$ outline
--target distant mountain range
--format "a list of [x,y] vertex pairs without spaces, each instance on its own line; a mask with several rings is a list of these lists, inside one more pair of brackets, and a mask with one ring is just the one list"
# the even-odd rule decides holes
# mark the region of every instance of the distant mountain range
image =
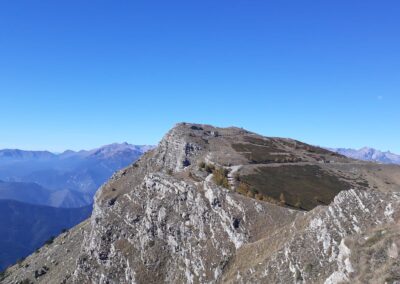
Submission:
[[96,190],[115,172],[127,166],[135,161],[144,153],[154,146],[143,145],[139,146],[126,143],[119,144],[115,143],[91,150],[73,151],[69,150],[57,155],[47,151],[27,151],[15,149],[0,150],[0,195],[0,199],[9,199],[34,204],[71,208],[91,205]]
[[134,162],[144,153],[154,146],[138,146],[125,143],[120,144],[111,144],[93,150],[71,151],[66,151],[60,154],[56,154],[46,151],[27,151],[15,149],[0,150],[0,272],[18,259],[31,253],[53,235],[57,236],[64,228],[68,229],[90,216],[93,200],[93,196],[99,187],[110,178],[112,174]]
[[369,161],[387,164],[400,164],[400,155],[395,154],[389,151],[383,152],[382,151],[367,147],[365,147],[358,150],[354,149],[344,148],[327,148],[330,150],[351,158],[365,161]]
[[34,151],[15,149],[6,149],[0,150],[0,161],[4,161],[8,160],[13,161],[22,161],[43,160],[41,161],[56,159],[62,159],[74,157],[86,158],[91,157],[104,157],[109,156],[114,157],[122,153],[136,152],[137,153],[143,153],[154,148],[154,146],[148,145],[133,145],[126,142],[122,143],[114,143],[90,150],[83,150],[77,151],[67,150],[59,154],[54,153],[47,151]]
[[63,229],[68,229],[89,217],[92,209],[91,206],[67,209],[65,208],[58,208],[28,204],[12,200],[0,200],[0,272],[9,265],[16,262],[18,258],[24,257],[43,245],[51,236],[58,236]]
[[87,205],[91,203],[91,201],[83,197],[85,196],[76,191],[66,189],[53,191],[45,188],[36,183],[26,182],[8,182],[0,181],[0,200],[14,200],[32,204],[49,206],[56,207],[64,207],[69,208],[82,207]]

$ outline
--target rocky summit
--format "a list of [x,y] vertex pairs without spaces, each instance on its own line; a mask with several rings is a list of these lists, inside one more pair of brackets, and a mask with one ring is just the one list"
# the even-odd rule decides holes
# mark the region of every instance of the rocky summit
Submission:
[[217,128],[206,125],[180,123],[166,134],[156,149],[148,152],[137,162],[114,175],[96,194],[92,216],[81,224],[62,234],[30,256],[3,272],[0,279],[2,283],[400,283],[400,166],[384,165],[354,160],[333,152],[290,139],[264,137],[239,128]]

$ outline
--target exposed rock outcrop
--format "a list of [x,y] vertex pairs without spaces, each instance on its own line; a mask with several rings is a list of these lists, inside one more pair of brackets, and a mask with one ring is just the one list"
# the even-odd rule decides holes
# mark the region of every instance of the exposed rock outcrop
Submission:
[[[380,176],[369,177],[370,164],[354,161],[323,149],[288,139],[262,137],[239,128],[215,128],[207,125],[179,124],[167,134],[156,149],[146,154],[135,164],[118,173],[97,192],[93,213],[90,219],[19,264],[7,270],[3,283],[15,283],[25,280],[47,283],[288,283],[335,283],[355,281],[359,283],[400,280],[397,274],[399,249],[398,237],[400,198],[398,185],[379,190],[373,187]],[[35,272],[46,266],[46,273],[35,278]],[[372,274],[373,269],[379,269],[379,275]],[[378,165],[384,173],[386,166]],[[56,259],[58,266],[51,261]]]

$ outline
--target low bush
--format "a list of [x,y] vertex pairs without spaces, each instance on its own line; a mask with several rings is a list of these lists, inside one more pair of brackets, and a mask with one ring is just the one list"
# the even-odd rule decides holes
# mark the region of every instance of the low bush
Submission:
[[204,170],[206,166],[206,164],[203,160],[202,162],[199,162],[198,166],[200,170]]
[[45,243],[45,245],[51,245],[54,241],[55,237],[53,236],[51,236]]
[[236,190],[239,193],[246,196],[257,199],[258,200],[268,202],[274,204],[280,204],[280,202],[275,199],[271,197],[260,193],[256,190],[252,188],[248,184],[244,182],[240,182]]
[[213,179],[216,184],[225,188],[230,189],[229,181],[228,181],[227,177],[228,171],[225,169],[221,168],[218,168],[213,171]]
[[211,164],[206,164],[205,169],[205,171],[209,173],[213,173],[215,170],[215,166]]

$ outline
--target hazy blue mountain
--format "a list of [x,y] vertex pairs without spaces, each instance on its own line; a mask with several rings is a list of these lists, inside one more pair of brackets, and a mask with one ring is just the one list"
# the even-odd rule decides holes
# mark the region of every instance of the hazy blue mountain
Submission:
[[[43,244],[51,235],[58,235],[62,229],[71,227],[79,223],[90,215],[92,202],[94,193],[116,171],[127,166],[135,161],[145,152],[154,147],[150,146],[137,146],[124,143],[107,145],[93,150],[71,151],[56,154],[46,151],[28,151],[8,149],[0,151],[0,270],[13,263],[19,258],[27,255]],[[65,207],[69,209],[55,207]]]
[[20,258],[27,256],[41,246],[52,236],[56,236],[60,233],[62,229],[67,229],[79,223],[90,216],[91,210],[91,206],[79,208],[58,208],[29,204],[11,200],[0,200],[0,271],[9,265],[14,263]]
[[49,190],[35,183],[25,182],[8,182],[0,181],[0,200],[14,200],[27,203],[41,205],[56,207],[65,207],[69,208],[76,207],[81,207],[91,203],[91,200],[85,200],[83,195],[77,192],[68,190],[59,190],[57,191]]
[[30,203],[44,205],[48,204],[48,202],[51,192],[37,184],[33,183],[17,182],[6,182],[0,181],[0,199],[13,200]]
[[49,205],[59,207],[78,207],[90,204],[97,189],[115,172],[127,166],[135,161],[145,152],[154,146],[138,146],[125,143],[119,144],[115,143],[91,150],[73,151],[69,150],[59,154],[54,154],[47,151],[28,151],[7,149],[0,151],[0,180],[9,183],[3,185],[3,192],[0,186],[0,199],[12,199],[36,204]]
[[0,159],[3,160],[21,160],[19,161],[26,160],[49,159],[55,158],[55,154],[52,153],[48,151],[28,151],[16,149],[2,149],[4,150],[0,150]]
[[377,162],[381,163],[390,164],[400,164],[400,155],[395,154],[389,151],[384,152],[382,151],[367,147],[365,147],[358,150],[354,149],[344,148],[330,148],[330,151],[331,150],[348,157],[360,160]]

